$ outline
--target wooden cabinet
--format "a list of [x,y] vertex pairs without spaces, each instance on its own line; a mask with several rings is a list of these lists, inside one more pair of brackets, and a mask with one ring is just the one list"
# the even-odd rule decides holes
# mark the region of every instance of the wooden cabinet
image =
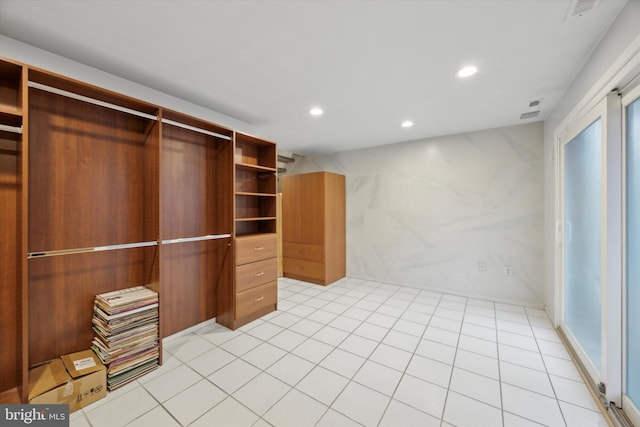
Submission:
[[277,309],[277,277],[276,194],[276,144],[244,134],[236,132],[235,137],[235,279],[234,286],[219,288],[217,322],[234,329]]
[[0,393],[16,387],[22,401],[26,401],[30,367],[62,355],[91,347],[94,296],[143,284],[159,293],[160,338],[217,317],[233,329],[277,308],[276,264],[276,144],[170,110],[10,60],[0,60],[0,260],[0,337]]
[[283,252],[284,276],[319,284],[327,285],[345,276],[346,268],[345,218],[346,214],[345,189],[345,176],[327,172],[282,176],[282,194]]

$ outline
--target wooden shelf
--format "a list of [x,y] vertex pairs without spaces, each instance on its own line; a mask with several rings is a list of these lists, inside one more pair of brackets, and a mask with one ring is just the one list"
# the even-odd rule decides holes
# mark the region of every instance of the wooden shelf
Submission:
[[263,193],[245,192],[235,192],[236,196],[247,196],[266,197],[276,197],[276,194],[270,193]]
[[236,167],[240,169],[246,169],[244,170],[263,172],[270,172],[274,173],[278,170],[275,168],[263,166],[252,164],[240,163],[236,163]]

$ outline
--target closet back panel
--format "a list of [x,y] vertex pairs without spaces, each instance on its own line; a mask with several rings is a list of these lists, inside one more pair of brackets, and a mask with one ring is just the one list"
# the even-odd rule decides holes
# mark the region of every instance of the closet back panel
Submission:
[[145,142],[154,122],[124,113],[35,89],[30,89],[30,142],[29,177],[30,181],[29,204],[29,252],[99,246],[153,240],[154,236],[145,236],[145,205],[152,205],[152,183],[145,183]]
[[0,392],[17,386],[17,377],[16,372],[17,364],[18,300],[17,265],[18,261],[17,244],[18,235],[17,224],[17,199],[19,195],[18,191],[17,168],[18,157],[16,149],[19,143],[19,135],[0,131],[0,274],[0,301],[2,301],[2,308],[0,312],[0,336],[2,340],[0,347]]

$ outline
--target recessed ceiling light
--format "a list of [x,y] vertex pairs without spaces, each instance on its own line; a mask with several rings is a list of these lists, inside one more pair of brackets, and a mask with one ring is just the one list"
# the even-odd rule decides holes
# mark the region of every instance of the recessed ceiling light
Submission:
[[464,78],[469,77],[473,75],[478,71],[477,67],[473,66],[467,66],[462,68],[457,72],[457,76],[461,78]]
[[406,120],[401,123],[401,125],[402,127],[407,128],[412,127],[414,125],[413,121],[407,120]]
[[308,112],[312,115],[315,116],[319,116],[323,114],[323,110],[322,109],[318,107],[314,107]]

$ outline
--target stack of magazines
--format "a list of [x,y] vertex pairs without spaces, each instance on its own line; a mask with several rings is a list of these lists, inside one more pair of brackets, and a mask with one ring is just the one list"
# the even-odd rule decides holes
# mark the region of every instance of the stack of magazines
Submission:
[[109,390],[114,390],[157,368],[159,361],[159,336],[158,293],[142,286],[97,295],[94,302],[93,330],[96,334],[91,347],[107,367],[107,386]]

